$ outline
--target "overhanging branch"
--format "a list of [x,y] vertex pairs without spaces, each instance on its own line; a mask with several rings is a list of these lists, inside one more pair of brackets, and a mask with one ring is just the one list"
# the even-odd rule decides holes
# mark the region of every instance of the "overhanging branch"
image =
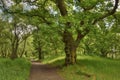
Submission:
[[[44,16],[42,16],[39,14],[32,14],[21,11],[15,11],[9,10],[9,7],[8,9],[6,5],[8,4],[5,4],[5,0],[0,0],[0,1],[2,5],[1,7],[3,8],[3,12],[9,14],[13,15],[16,14],[30,17],[39,17],[42,21],[44,23],[48,24],[48,25],[52,23],[52,22],[47,20]],[[34,2],[36,1],[38,0],[34,0]]]
[[118,7],[119,0],[115,0],[115,4],[113,8],[110,12],[107,13],[102,16],[101,16],[98,18],[94,20],[93,24],[94,24],[103,19],[109,16],[114,14],[116,11]]
[[62,16],[66,16],[68,14],[67,11],[66,7],[65,6],[64,0],[56,0],[56,4],[58,7]]

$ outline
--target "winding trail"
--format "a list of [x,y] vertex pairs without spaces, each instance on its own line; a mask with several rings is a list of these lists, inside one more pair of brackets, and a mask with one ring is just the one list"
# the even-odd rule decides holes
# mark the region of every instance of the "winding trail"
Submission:
[[49,66],[51,65],[46,65],[39,62],[32,62],[32,65],[30,75],[29,80],[63,80],[57,73],[57,68],[53,67]]

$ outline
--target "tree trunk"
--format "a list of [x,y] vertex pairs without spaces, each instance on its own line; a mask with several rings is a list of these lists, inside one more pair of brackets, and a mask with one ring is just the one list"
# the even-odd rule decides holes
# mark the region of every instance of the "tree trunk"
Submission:
[[54,53],[55,56],[58,55],[57,46],[55,42],[56,41],[52,41],[54,40],[50,37],[51,42],[53,43]]
[[103,49],[101,49],[101,57],[107,57],[107,51],[106,51]]
[[27,39],[26,38],[23,45],[23,49],[20,55],[21,58],[25,52],[26,44]]
[[65,65],[75,64],[76,62],[76,48],[77,48],[74,40],[71,33],[66,30],[65,29],[63,36],[63,41],[65,44],[65,48],[64,48],[66,56],[65,61]]
[[41,41],[38,41],[38,46],[37,50],[38,54],[38,58],[40,61],[43,57],[41,44]]
[[40,47],[38,51],[39,52],[38,56],[39,55],[38,57],[40,61],[42,58],[42,52]]
[[[78,36],[77,34],[77,39],[75,40],[74,41],[73,34],[70,32],[66,30],[69,29],[72,27],[71,21],[70,23],[69,21],[65,23],[66,25],[65,26],[65,30],[63,34],[62,34],[64,45],[65,43],[65,50],[64,48],[66,56],[65,61],[65,65],[74,64],[76,63],[76,50],[81,40],[89,31],[87,28],[83,31],[85,31],[84,35],[81,31],[77,30]],[[65,2],[63,1],[65,0],[56,0],[56,4],[59,9],[61,14],[63,17],[68,16],[68,14]],[[80,26],[82,27],[84,25],[84,21],[80,21]]]
[[71,49],[67,47],[69,46],[65,46],[65,55],[66,53],[65,61],[65,65],[75,64],[76,62],[76,48],[71,48]]
[[19,40],[18,37],[16,38],[15,39],[12,44],[12,52],[10,56],[11,59],[14,59],[18,57],[17,53],[19,44]]
[[1,48],[1,56],[4,57],[4,53],[3,46]]

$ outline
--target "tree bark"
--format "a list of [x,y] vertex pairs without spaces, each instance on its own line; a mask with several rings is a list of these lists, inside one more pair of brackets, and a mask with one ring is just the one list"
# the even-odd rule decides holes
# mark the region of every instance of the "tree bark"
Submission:
[[11,40],[12,44],[11,47],[12,45],[12,52],[10,56],[11,59],[14,59],[18,57],[17,53],[19,44],[19,38],[17,32],[16,22],[14,25],[14,32],[15,30],[14,34],[12,42]]
[[10,56],[12,60],[13,59],[14,59],[18,57],[17,53],[19,44],[17,43],[19,42],[18,39],[15,39],[13,43],[12,44],[12,52]]
[[38,54],[38,58],[39,60],[43,59],[42,49],[41,45],[41,41],[38,41],[38,46],[37,50]]
[[58,55],[57,47],[57,43],[56,45],[55,40],[54,42],[51,36],[50,39],[53,45],[54,53],[55,56]]
[[[63,37],[63,41],[65,45],[65,46],[64,50],[66,55],[65,60],[65,65],[75,64],[76,62],[76,48],[78,47],[75,46],[75,42],[73,38],[71,33],[68,31],[66,30],[71,27],[70,24],[70,22],[66,22],[66,28],[62,36]],[[64,0],[56,0],[56,4],[59,9],[61,14],[63,17],[68,15],[67,10],[65,5]]]
[[63,41],[65,45],[64,51],[65,51],[66,56],[65,61],[65,65],[75,64],[76,62],[76,51],[77,47],[75,43],[74,38],[73,38],[71,33],[66,30],[65,29],[63,36]]
[[[82,38],[83,40],[84,36],[88,34],[89,32],[89,28],[84,29],[85,33],[83,35],[82,32],[79,30],[77,31],[78,33],[77,39],[75,40],[73,39],[72,34],[71,32],[67,31],[67,28],[68,30],[71,26],[71,22],[66,22],[65,30],[62,37],[63,37],[63,41],[65,45],[65,50],[64,48],[66,56],[65,60],[65,64],[67,65],[71,64],[75,64],[76,62],[76,50]],[[59,9],[59,10],[61,14],[61,16],[66,17],[64,16],[68,16],[68,14],[66,6],[64,1],[66,0],[56,0],[56,4]],[[102,16],[94,20],[93,23],[90,23],[93,25],[97,22],[105,18],[106,17],[107,17],[115,13],[118,6],[118,4],[119,0],[115,0],[115,5],[112,11],[106,14],[105,14]],[[80,26],[82,27],[84,25],[84,21],[80,21]],[[92,9],[94,7],[93,5]]]
[[39,47],[38,51],[39,55],[38,53],[39,56],[38,57],[40,61],[42,58],[42,51],[40,47]]
[[[77,58],[76,51],[78,46],[81,40],[85,35],[82,35],[80,31],[78,31],[78,35],[76,40],[74,40],[73,35],[72,33],[67,30],[70,28],[71,28],[71,22],[66,22],[64,33],[62,34],[64,45],[65,43],[65,47],[64,50],[66,55],[65,60],[65,65],[75,64],[76,62],[76,56]],[[59,8],[60,12],[63,17],[68,15],[67,10],[65,5],[64,0],[56,0],[57,7]],[[84,23],[80,25],[82,25],[85,23],[83,22]]]

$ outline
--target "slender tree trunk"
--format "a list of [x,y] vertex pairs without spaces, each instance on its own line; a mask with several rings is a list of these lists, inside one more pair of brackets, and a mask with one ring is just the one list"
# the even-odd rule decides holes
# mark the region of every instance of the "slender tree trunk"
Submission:
[[41,43],[42,42],[38,41],[38,49],[37,47],[38,55],[38,59],[40,60],[44,57],[42,53],[42,50]]
[[17,36],[17,39],[16,37],[12,44],[12,52],[10,56],[12,60],[13,59],[14,59],[18,57],[17,53],[19,44],[19,40]]
[[7,50],[6,45],[3,45],[1,48],[1,55],[4,59],[5,58],[7,57],[6,53],[7,55]]
[[14,34],[13,39],[11,39],[12,46],[11,44],[12,48],[12,52],[10,56],[11,59],[14,59],[18,57],[17,53],[19,44],[19,33],[17,33],[17,26],[15,22],[14,25]]
[[26,57],[28,57],[27,52],[26,50],[25,53],[24,53]]
[[1,56],[4,57],[3,45],[1,48]]
[[26,44],[27,39],[26,38],[23,45],[23,49],[20,56],[21,58],[25,52]]
[[54,47],[55,56],[56,55],[58,55],[57,46],[56,44],[50,36],[50,39]]
[[107,52],[103,49],[101,49],[101,57],[107,57]]
[[40,47],[39,47],[38,51],[39,55],[38,53],[39,56],[38,57],[40,61],[42,58],[42,52]]

